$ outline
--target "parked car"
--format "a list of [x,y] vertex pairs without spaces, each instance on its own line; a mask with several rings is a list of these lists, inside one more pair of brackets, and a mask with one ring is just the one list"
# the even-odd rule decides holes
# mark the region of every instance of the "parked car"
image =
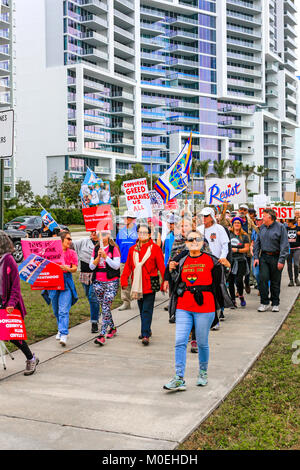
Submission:
[[[4,230],[20,230],[26,232],[30,238],[38,238],[42,227],[42,216],[29,216],[23,215],[25,216],[20,216],[8,222],[4,226]],[[68,230],[67,226],[59,224],[60,230]],[[59,229],[54,229],[54,233],[59,233]]]
[[23,253],[22,249],[21,240],[22,238],[26,238],[27,236],[26,232],[19,230],[5,230],[6,233],[12,241],[16,250],[13,252],[13,256],[16,262],[18,263],[22,262],[23,258]]

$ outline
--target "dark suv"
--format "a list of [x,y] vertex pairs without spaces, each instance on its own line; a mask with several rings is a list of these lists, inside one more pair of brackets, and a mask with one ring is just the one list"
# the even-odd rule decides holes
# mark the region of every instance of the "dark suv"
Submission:
[[[4,230],[20,230],[26,232],[30,238],[38,238],[42,227],[42,220],[41,216],[28,216],[24,215],[26,216],[21,216],[17,217],[11,221],[7,222],[4,226]],[[62,230],[69,230],[65,225],[59,225]],[[59,229],[54,229],[54,233],[59,233]]]
[[21,240],[22,238],[26,238],[27,236],[26,232],[19,230],[5,230],[5,232],[13,242],[15,249],[14,253],[13,251],[13,256],[16,262],[18,263],[22,262],[23,258],[23,253],[21,244]]

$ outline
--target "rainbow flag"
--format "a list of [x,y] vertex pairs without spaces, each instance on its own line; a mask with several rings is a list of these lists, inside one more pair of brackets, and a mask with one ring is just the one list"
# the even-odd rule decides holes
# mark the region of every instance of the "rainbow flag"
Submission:
[[186,189],[190,180],[190,174],[192,159],[192,132],[189,138],[186,142],[178,156],[165,173],[159,178],[154,186],[154,188],[161,196],[165,204],[168,202],[179,194]]

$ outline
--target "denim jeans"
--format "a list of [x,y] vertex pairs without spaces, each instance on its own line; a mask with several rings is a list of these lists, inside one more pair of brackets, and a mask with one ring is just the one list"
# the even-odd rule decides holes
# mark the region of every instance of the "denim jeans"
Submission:
[[153,312],[155,297],[155,293],[151,293],[147,294],[144,294],[142,299],[137,300],[140,312],[141,324],[141,335],[144,337],[150,337],[151,327]]
[[68,335],[69,321],[69,314],[72,304],[72,292],[67,286],[66,289],[62,291],[51,290],[47,292],[49,292],[49,296],[51,300],[53,311],[57,321],[58,326],[58,330],[61,335]]
[[97,298],[97,297],[94,291],[93,284],[89,285],[83,284],[82,282],[83,289],[84,287],[85,294],[88,299],[90,307],[90,316],[91,322],[99,323],[99,304]]
[[176,332],[175,355],[175,367],[176,375],[184,378],[186,363],[186,353],[189,336],[194,323],[195,326],[196,338],[198,346],[199,369],[203,370],[207,370],[209,357],[209,347],[208,340],[209,332],[215,316],[215,312],[202,313],[198,313],[177,309],[176,312]]
[[254,259],[253,257],[252,264],[252,271],[255,278],[258,286],[259,286],[260,279],[259,270],[259,265],[258,265],[254,267]]

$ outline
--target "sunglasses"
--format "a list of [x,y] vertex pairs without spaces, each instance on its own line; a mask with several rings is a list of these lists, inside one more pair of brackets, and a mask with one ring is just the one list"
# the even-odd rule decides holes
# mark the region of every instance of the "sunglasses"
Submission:
[[66,240],[72,241],[72,238],[67,238],[66,236]]
[[196,237],[192,238],[189,238],[188,237],[187,242],[191,242],[195,241],[199,243],[203,240],[202,239],[201,237]]

